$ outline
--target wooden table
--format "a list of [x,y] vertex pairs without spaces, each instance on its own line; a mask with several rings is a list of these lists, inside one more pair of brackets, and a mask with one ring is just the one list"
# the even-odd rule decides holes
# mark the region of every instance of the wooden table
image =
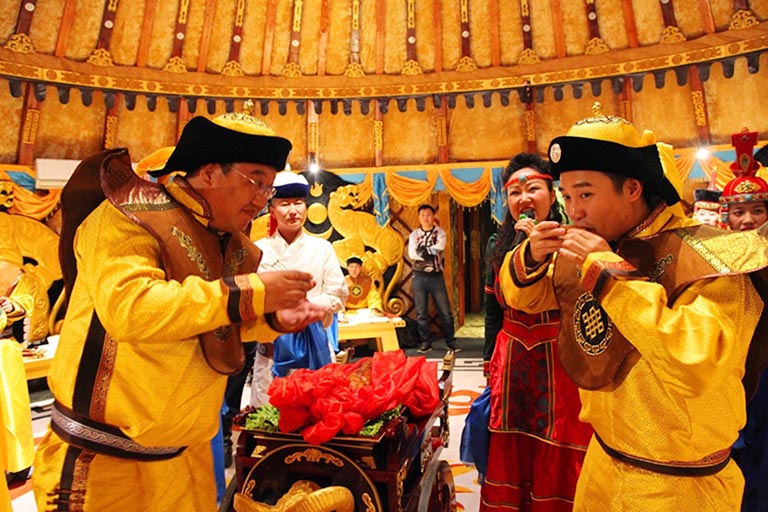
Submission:
[[46,354],[44,357],[35,358],[31,357],[24,357],[24,364],[27,380],[30,380],[45,377],[47,376],[51,363],[53,359],[53,355]]
[[27,373],[27,380],[37,379],[48,376],[48,370],[51,366],[51,361],[53,361],[53,355],[46,354],[44,357],[24,357],[24,369]]
[[346,321],[339,321],[339,341],[366,339],[376,339],[377,350],[384,351],[398,350],[400,349],[395,328],[405,326],[405,321],[399,317],[361,317],[351,312],[346,315]]
[[39,349],[43,352],[43,357],[24,357],[23,360],[27,380],[47,377],[49,369],[55,353],[58,342],[58,335],[49,337],[49,344],[45,345],[40,345]]

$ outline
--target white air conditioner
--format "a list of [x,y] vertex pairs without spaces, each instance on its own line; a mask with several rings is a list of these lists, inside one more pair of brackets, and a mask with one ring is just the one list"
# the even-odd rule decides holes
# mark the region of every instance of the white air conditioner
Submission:
[[60,189],[64,186],[81,160],[47,159],[36,159],[36,189]]

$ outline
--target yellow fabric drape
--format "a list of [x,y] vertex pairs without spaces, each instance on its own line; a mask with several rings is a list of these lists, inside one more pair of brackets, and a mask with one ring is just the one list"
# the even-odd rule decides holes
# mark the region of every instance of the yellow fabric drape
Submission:
[[[434,169],[427,169],[427,181],[402,176],[396,173],[387,173],[385,177],[389,195],[401,204],[408,206],[416,206],[428,202],[436,184],[438,175],[442,181],[448,194],[459,204],[466,207],[476,206],[486,199],[490,190],[491,182],[491,167],[485,167],[483,173],[479,179],[473,182],[467,182],[453,176],[449,167],[442,167]],[[364,183],[369,181],[369,174]],[[361,193],[361,204],[363,202]]]
[[41,220],[48,216],[60,203],[61,190],[49,190],[43,195],[39,195],[15,184],[13,186],[14,201],[13,205],[9,210],[10,213],[14,213]]
[[367,204],[367,202],[371,199],[373,192],[372,178],[372,174],[366,174],[366,178],[362,182],[358,184],[358,198],[357,203],[361,205]]
[[399,175],[396,173],[387,173],[385,177],[389,195],[401,204],[408,206],[417,206],[429,202],[430,197],[434,188],[438,175],[437,169],[427,170],[427,182]]
[[449,168],[439,169],[439,175],[444,184],[447,191],[456,202],[465,207],[473,207],[478,205],[486,199],[490,190],[491,184],[491,168],[486,167],[478,180],[469,183],[461,180],[453,176]]

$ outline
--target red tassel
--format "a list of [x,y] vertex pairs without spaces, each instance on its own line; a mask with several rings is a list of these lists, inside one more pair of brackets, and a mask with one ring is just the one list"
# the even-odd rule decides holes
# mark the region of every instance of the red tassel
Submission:
[[272,215],[270,213],[270,216],[268,228],[268,236],[271,236],[270,237],[276,232],[277,228],[277,222],[276,218]]

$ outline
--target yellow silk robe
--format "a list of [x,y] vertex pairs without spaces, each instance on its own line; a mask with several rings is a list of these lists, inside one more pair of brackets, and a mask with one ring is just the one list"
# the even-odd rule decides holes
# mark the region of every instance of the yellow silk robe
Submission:
[[[94,310],[107,332],[106,360],[102,359],[93,400],[101,400],[105,422],[118,427],[134,441],[144,446],[187,446],[186,450],[173,459],[145,462],[122,459],[99,454],[79,461],[73,487],[82,486],[86,494],[82,508],[68,509],[91,511],[214,511],[217,505],[210,441],[217,432],[227,377],[212,370],[206,363],[197,336],[233,322],[227,315],[228,287],[220,280],[208,281],[193,275],[180,282],[166,280],[159,246],[155,238],[105,200],[80,226],[74,242],[78,273],[48,381],[56,400],[70,408],[85,337]],[[68,445],[50,430],[37,449],[33,485],[39,510],[47,510],[46,501],[60,479],[62,465]],[[264,318],[264,286],[256,274],[249,274],[252,307],[257,319],[240,324],[242,339],[273,340],[279,333],[270,329]],[[167,190],[192,212],[203,211],[184,190],[171,184]],[[206,219],[196,216],[205,225]]]
[[[735,275],[697,281],[686,288],[671,304],[662,285],[647,281],[610,279],[597,299],[617,328],[638,349],[630,355],[631,369],[620,383],[597,390],[579,390],[582,406],[580,419],[590,423],[608,446],[631,455],[653,461],[696,461],[716,451],[730,448],[744,424],[746,416],[745,393],[741,382],[749,343],[762,311],[763,303],[747,275]],[[577,488],[574,511],[651,510],[683,512],[739,511],[744,478],[733,461],[715,475],[703,477],[670,476],[647,471],[616,461],[606,454],[593,437],[589,447]],[[552,284],[552,263],[544,278],[525,288],[516,287],[511,277],[510,253],[502,266],[500,280],[505,300],[510,305],[528,312],[537,312],[558,307]],[[666,208],[636,237],[644,238],[663,231],[691,225],[691,220],[673,216]],[[617,254],[590,254],[582,268],[583,277],[594,262],[602,258],[617,261]]]
[[[12,512],[11,500],[9,491],[4,477],[1,483],[0,481],[0,512]],[[6,449],[4,436],[0,436],[0,465],[4,471],[8,468],[5,467],[6,453]],[[0,428],[4,428],[4,419],[2,411],[0,409]]]
[[[34,443],[30,405],[26,374],[22,354],[22,345],[14,338],[0,339],[0,367],[3,371],[0,375],[0,405],[4,418],[4,427],[0,432],[4,438],[6,452],[4,460],[4,469],[10,472],[18,472],[32,465],[34,454]],[[36,315],[35,298],[32,292],[39,289],[39,281],[35,276],[22,272],[15,287],[9,297],[15,308],[9,315],[0,310],[0,331],[16,322],[30,322],[29,316],[34,316],[35,320],[42,320]]]

